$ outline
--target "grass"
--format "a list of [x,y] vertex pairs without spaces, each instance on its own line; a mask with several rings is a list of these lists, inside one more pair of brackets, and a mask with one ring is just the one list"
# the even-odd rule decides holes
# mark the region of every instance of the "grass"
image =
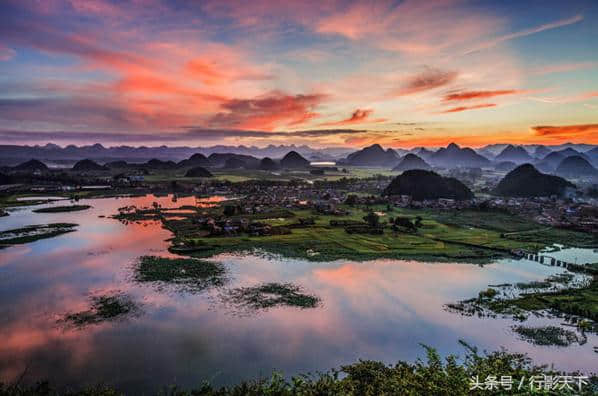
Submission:
[[84,311],[74,313],[70,313],[66,315],[59,321],[73,327],[80,328],[95,324],[122,319],[130,315],[139,313],[139,308],[131,298],[125,294],[119,293],[114,294],[95,296],[91,297],[91,305],[89,309]]
[[19,244],[24,244],[43,239],[50,238],[74,231],[78,224],[68,223],[50,223],[52,224],[36,225],[31,225],[20,228],[0,232],[0,249]]
[[[327,395],[360,396],[381,396],[402,395],[413,396],[426,395],[449,396],[518,394],[523,395],[539,394],[552,395],[595,395],[598,390],[598,379],[588,372],[580,391],[577,386],[577,378],[583,374],[559,372],[547,366],[537,366],[524,354],[510,353],[503,350],[490,353],[479,354],[477,350],[462,342],[467,349],[464,359],[452,354],[443,360],[434,349],[426,346],[426,359],[418,360],[414,363],[401,361],[391,365],[379,361],[363,360],[322,373],[312,374],[301,374],[287,380],[278,372],[269,377],[242,382],[236,385],[218,388],[206,382],[192,390],[185,390],[174,387],[166,388],[159,394],[177,396],[260,396],[264,395],[281,396],[304,396]],[[0,396],[60,395],[111,396],[124,394],[112,387],[98,386],[77,391],[56,392],[46,381],[29,387],[17,385],[0,385]],[[542,390],[537,387],[533,388],[529,381],[532,378],[554,377],[568,375],[575,379],[571,390],[567,389]],[[513,392],[507,391],[499,385],[489,390],[483,388],[483,383],[491,376],[500,380],[500,376],[511,377],[513,381]],[[482,383],[482,389],[472,389],[472,385],[476,379]],[[517,391],[519,380],[524,384],[523,390]]]
[[[383,220],[400,215],[414,219],[417,215],[423,218],[422,225],[416,233],[394,232],[387,226],[382,235],[348,234],[343,227],[334,227],[330,225],[330,220],[363,222],[363,217],[366,212],[360,208],[347,207],[351,214],[345,216],[332,216],[315,214],[308,210],[294,210],[295,218],[287,216],[283,218],[274,215],[260,214],[261,218],[272,225],[292,225],[300,218],[314,217],[315,221],[313,225],[293,228],[291,234],[254,237],[246,235],[230,237],[186,237],[184,232],[177,233],[176,223],[168,226],[183,243],[200,248],[206,256],[211,254],[234,251],[244,251],[256,248],[291,257],[296,257],[316,261],[347,259],[364,260],[378,258],[394,258],[444,260],[487,260],[502,256],[509,255],[512,250],[521,249],[536,251],[553,242],[562,242],[562,230],[555,230],[551,238],[548,231],[544,231],[547,243],[539,243],[534,234],[528,239],[519,235],[514,239],[504,233],[516,230],[529,230],[538,225],[513,216],[496,213],[471,213],[467,211],[455,215],[441,214],[430,211],[420,211],[397,209],[389,211],[381,205],[372,209],[385,213]],[[592,241],[584,234],[567,231],[565,240],[570,244],[583,247]],[[315,250],[317,254],[306,253]]]
[[547,346],[560,346],[565,347],[577,343],[584,343],[579,338],[575,332],[555,326],[533,327],[520,326],[513,326],[513,331],[519,335],[524,340],[536,345]]
[[89,205],[69,205],[67,206],[57,206],[37,209],[33,210],[33,212],[38,213],[57,213],[70,212],[87,210],[88,209],[92,207]]
[[170,258],[155,256],[143,256],[138,259],[134,269],[134,280],[141,283],[154,283],[160,286],[173,285],[178,286],[181,290],[192,291],[200,291],[210,287],[215,287],[224,285],[225,281],[225,270],[222,264],[189,258]]
[[229,302],[242,308],[246,308],[252,310],[262,310],[280,306],[295,307],[304,309],[317,307],[321,301],[319,297],[313,295],[305,294],[300,287],[293,284],[287,283],[282,284],[278,283],[266,283],[261,285],[250,287],[238,288],[230,290],[225,298],[227,302]]

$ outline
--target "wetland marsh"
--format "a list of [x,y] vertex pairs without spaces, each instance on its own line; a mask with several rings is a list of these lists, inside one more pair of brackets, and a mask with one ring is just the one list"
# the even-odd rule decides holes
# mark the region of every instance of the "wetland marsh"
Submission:
[[[337,256],[328,258],[317,240],[328,237],[330,242],[351,245],[351,235],[324,236],[321,232],[331,220],[322,216],[314,221],[318,230],[292,229],[305,239],[304,247],[322,255],[285,256],[283,251],[230,249],[200,254],[201,258],[177,255],[168,251],[178,239],[169,229],[190,210],[214,210],[212,203],[224,202],[221,198],[198,201],[193,197],[148,196],[84,199],[76,204],[91,206],[86,210],[74,212],[33,211],[43,208],[66,205],[61,201],[6,209],[10,215],[0,219],[0,233],[34,224],[79,224],[76,231],[8,247],[0,251],[0,336],[5,341],[0,347],[0,380],[12,381],[26,370],[25,383],[50,377],[57,386],[79,386],[103,382],[129,392],[154,391],[166,383],[189,389],[204,380],[219,386],[269,375],[276,370],[288,375],[326,370],[366,358],[394,364],[398,360],[414,361],[426,355],[419,343],[436,347],[441,356],[463,353],[459,339],[489,352],[504,347],[513,352],[525,352],[537,363],[553,363],[557,369],[587,371],[596,367],[598,336],[569,326],[566,333],[552,329],[562,325],[562,317],[529,314],[524,324],[509,316],[484,317],[459,315],[446,309],[446,303],[468,299],[496,284],[541,286],[545,279],[562,273],[565,269],[541,265],[534,261],[484,255],[484,262],[444,254],[441,261],[362,256],[370,259],[357,261]],[[504,240],[498,230],[455,228],[440,213],[423,216],[424,235],[397,234],[363,238],[359,248],[370,253],[383,250],[379,243],[395,246],[417,238],[428,240],[444,232],[442,239],[457,241],[472,237],[500,247],[505,244],[538,243]],[[124,221],[112,218],[122,207],[155,208],[154,201],[169,216],[155,215]],[[598,260],[598,254],[590,249],[563,249],[555,253],[569,260]],[[555,334],[567,347],[529,340],[538,333],[544,337]],[[292,218],[276,217],[271,221],[285,224],[308,215],[299,213]],[[470,216],[472,222],[491,221]],[[253,242],[261,237],[243,237]],[[449,233],[451,226],[459,233]],[[351,216],[364,217],[355,211]],[[400,215],[412,216],[407,210]]]

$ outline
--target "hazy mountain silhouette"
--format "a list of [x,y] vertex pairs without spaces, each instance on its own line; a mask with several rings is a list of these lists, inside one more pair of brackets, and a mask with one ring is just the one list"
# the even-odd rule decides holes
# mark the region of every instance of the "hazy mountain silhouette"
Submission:
[[265,157],[267,158],[263,158],[260,162],[259,167],[260,170],[264,170],[271,171],[279,169],[279,165],[269,157]]
[[73,171],[104,171],[108,170],[108,167],[99,164],[89,159],[83,159],[85,160],[81,160],[74,164],[72,168]]
[[540,159],[538,158],[543,158],[545,157],[553,151],[549,149],[545,146],[543,146],[541,145],[536,148],[534,152],[534,157]]
[[522,163],[532,161],[533,159],[529,154],[523,147],[519,146],[508,145],[502,152],[495,157],[495,161],[509,161],[517,163]]
[[580,156],[570,156],[563,159],[556,169],[555,173],[562,176],[566,177],[570,177],[574,178],[580,176],[594,176],[598,174],[598,170],[591,165],[588,161]]
[[176,165],[179,167],[200,166],[209,166],[210,162],[206,156],[200,153],[196,153],[187,159],[181,161]]
[[431,169],[430,165],[417,155],[409,153],[405,156],[393,170],[394,171],[404,171],[414,169],[420,169],[427,170]]
[[244,163],[243,167],[248,168],[258,168],[260,160],[252,156],[240,154],[230,153],[212,153],[208,158],[210,165],[216,167],[225,167],[228,160],[235,159],[242,161]]
[[508,172],[516,168],[517,166],[518,165],[514,162],[510,161],[502,161],[504,162],[500,162],[495,165],[495,169],[499,171],[504,171]]
[[309,167],[310,161],[307,160],[295,151],[290,151],[281,159],[280,164],[283,168],[304,168]]
[[37,171],[46,171],[49,169],[48,168],[44,163],[40,161],[35,159],[30,160],[22,163],[14,167],[13,169],[17,171],[26,171],[30,172]]
[[535,163],[536,168],[542,171],[542,172],[546,172],[550,173],[554,172],[560,163],[565,157],[564,155],[558,152],[551,152],[545,157],[540,161]]
[[464,167],[486,167],[490,165],[490,161],[485,157],[477,153],[472,148],[460,148],[456,143],[451,143],[445,148],[441,148],[432,156],[430,160],[433,165],[447,168]]
[[349,165],[360,166],[385,167],[394,167],[400,159],[398,154],[392,149],[385,150],[378,144],[374,144],[364,148],[348,155],[346,159],[340,163],[344,163]]

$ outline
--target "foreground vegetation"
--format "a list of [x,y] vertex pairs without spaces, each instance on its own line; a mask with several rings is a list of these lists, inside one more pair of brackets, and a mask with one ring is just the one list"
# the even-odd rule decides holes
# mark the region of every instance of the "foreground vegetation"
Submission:
[[[282,396],[333,395],[363,396],[392,395],[445,395],[449,396],[470,395],[502,395],[506,394],[527,395],[537,394],[552,395],[595,395],[598,390],[598,378],[576,373],[562,373],[546,366],[535,366],[526,355],[501,351],[480,355],[477,350],[462,343],[467,347],[466,357],[461,361],[457,356],[448,356],[444,361],[434,349],[426,347],[427,359],[412,363],[401,361],[394,365],[390,365],[377,361],[362,361],[327,372],[314,375],[299,375],[287,380],[280,374],[275,374],[270,378],[244,382],[231,386],[218,388],[206,383],[193,390],[183,390],[176,388],[165,388],[161,394],[181,396],[187,395],[204,396],[278,395]],[[0,385],[0,396],[61,395],[109,396],[125,394],[112,387],[100,386],[78,391],[55,391],[47,382],[30,387],[15,385]],[[503,376],[512,379],[511,391],[506,384],[497,382]],[[557,379],[554,384],[545,385],[544,376]],[[559,382],[558,378],[571,378],[571,384],[564,385],[565,379]],[[577,386],[581,382],[581,391]]]

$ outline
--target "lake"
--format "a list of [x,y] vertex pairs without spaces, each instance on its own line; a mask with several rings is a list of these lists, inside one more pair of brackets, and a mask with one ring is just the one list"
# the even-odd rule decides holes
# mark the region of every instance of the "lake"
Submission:
[[[150,196],[80,200],[77,204],[93,206],[90,210],[67,213],[32,213],[35,208],[66,204],[64,200],[42,205],[9,209],[10,216],[0,218],[0,231],[36,224],[70,222],[79,224],[78,231],[0,251],[0,381],[11,381],[25,373],[25,383],[48,378],[57,386],[107,383],[129,392],[151,391],[166,385],[195,386],[206,380],[218,385],[267,376],[276,370],[288,375],[326,370],[361,359],[373,359],[393,363],[399,360],[414,360],[426,356],[421,343],[437,348],[441,354],[465,354],[458,339],[491,352],[503,346],[513,352],[526,352],[538,363],[553,363],[559,369],[588,371],[595,368],[598,356],[592,349],[598,344],[597,335],[589,335],[587,344],[565,347],[536,346],[519,339],[510,329],[514,322],[508,319],[467,317],[445,311],[444,304],[472,297],[489,285],[540,280],[564,270],[525,260],[502,259],[487,265],[439,263],[393,260],[358,262],[348,260],[320,263],[290,259],[255,252],[247,255],[220,255],[209,259],[223,264],[226,271],[225,284],[198,291],[136,282],[132,273],[137,257],[144,255],[173,256],[167,252],[171,235],[156,222],[123,224],[109,217],[124,205],[149,206],[155,201],[166,207],[189,205],[209,205],[223,198],[199,201],[191,197],[177,199]],[[240,309],[225,298],[230,289],[258,285],[267,282],[292,283],[321,299],[319,307],[306,309],[292,307],[255,310]],[[66,314],[89,309],[90,296],[104,293],[124,293],[139,305],[139,312],[125,319],[75,328],[66,326],[60,321]],[[566,249],[557,253],[560,258],[598,261],[598,253],[585,249]],[[525,325],[561,324],[561,320],[531,317]]]

